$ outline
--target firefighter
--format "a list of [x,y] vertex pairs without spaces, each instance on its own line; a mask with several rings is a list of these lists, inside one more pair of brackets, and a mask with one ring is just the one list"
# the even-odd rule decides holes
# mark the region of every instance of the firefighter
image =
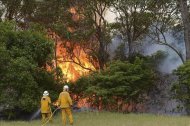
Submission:
[[41,107],[42,121],[42,125],[44,122],[45,124],[47,120],[50,120],[51,122],[51,114],[52,114],[50,105],[51,103],[51,99],[50,99],[48,91],[44,91],[43,96],[41,99]]
[[73,125],[73,118],[71,110],[72,104],[72,102],[69,92],[68,93],[69,88],[66,84],[63,88],[63,92],[61,92],[58,99],[58,103],[61,110],[62,116],[63,125],[66,126],[66,114],[69,118],[70,125]]

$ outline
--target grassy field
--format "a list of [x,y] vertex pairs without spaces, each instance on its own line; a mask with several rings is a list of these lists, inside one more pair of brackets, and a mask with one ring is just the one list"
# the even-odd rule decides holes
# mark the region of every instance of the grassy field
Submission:
[[[100,112],[101,113],[95,112],[91,112],[86,113],[85,112],[81,113],[74,113],[74,119],[75,123],[74,126],[190,126],[190,117],[185,117],[167,116],[162,116],[146,114],[124,114],[118,113]],[[36,121],[26,122],[26,121],[10,122],[0,121],[0,126],[39,126],[41,125],[41,121],[39,120],[34,120]],[[56,115],[58,116],[55,116],[52,123],[45,125],[48,126],[62,126],[61,119],[60,115]]]

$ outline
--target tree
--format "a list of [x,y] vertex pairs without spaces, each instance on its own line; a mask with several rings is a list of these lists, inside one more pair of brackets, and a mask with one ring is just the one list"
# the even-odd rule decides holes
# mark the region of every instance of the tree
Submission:
[[36,31],[28,30],[21,31],[19,30],[15,31],[13,23],[7,22],[1,22],[0,25],[1,29],[0,30],[0,53],[1,55],[0,60],[0,64],[2,65],[0,73],[0,105],[4,109],[0,112],[9,119],[17,118],[21,113],[31,113],[35,111],[39,105],[40,97],[44,90],[48,90],[52,93],[56,95],[57,91],[58,91],[57,86],[54,80],[54,75],[50,70],[48,73],[46,66],[47,64],[51,65],[52,59],[53,46],[52,42],[46,39],[45,35],[40,33]]
[[189,60],[190,58],[190,26],[189,28],[190,23],[189,14],[190,16],[188,5],[188,1],[186,0],[177,0],[178,4],[179,4],[179,8],[180,10],[183,23],[184,34],[184,38],[186,49],[186,60]]
[[[81,21],[79,21],[81,27],[77,30],[80,30],[84,35],[83,40],[88,42],[91,46],[90,48],[92,57],[94,57],[94,59],[97,59],[99,66],[100,69],[104,69],[105,67],[106,62],[108,58],[108,55],[106,49],[107,45],[111,42],[109,30],[108,23],[105,18],[105,15],[110,5],[111,1],[109,0],[84,0],[78,5],[81,5],[77,10],[82,17]],[[82,26],[83,27],[82,30],[81,29]]]
[[180,59],[181,59],[182,63],[186,62],[185,61],[182,51],[178,49],[175,45],[171,40],[167,39],[167,35],[173,35],[170,33],[180,34],[181,30],[180,32],[175,30],[176,28],[180,26],[179,21],[179,17],[177,16],[177,12],[176,3],[172,0],[167,0],[165,1],[160,1],[157,3],[156,4],[155,8],[152,9],[152,13],[154,13],[155,17],[154,23],[152,23],[152,24],[149,29],[150,29],[149,34],[148,32],[147,36],[150,40],[153,43],[160,44],[158,45],[163,45],[168,47],[175,52]]
[[189,86],[190,80],[190,75],[189,71],[190,67],[190,61],[188,61],[186,62],[182,65],[175,71],[174,72],[175,76],[176,74],[178,78],[178,81],[175,83],[174,84],[172,88],[172,90],[174,94],[174,98],[178,99],[179,100],[184,103],[185,108],[189,114],[190,110],[190,101],[189,103],[190,97],[190,84]]
[[29,0],[31,1],[25,0],[0,0],[0,4],[1,2],[4,7],[4,11],[3,12],[5,15],[5,19],[10,20],[20,21],[22,20],[26,21],[33,13],[35,9],[36,5],[36,0]]
[[117,22],[113,25],[121,35],[123,40],[126,44],[127,41],[128,51],[128,55],[129,59],[135,52],[134,51],[135,42],[136,43],[149,32],[149,28],[152,24],[154,22],[155,16],[151,11],[152,7],[153,9],[155,5],[154,4],[151,0],[143,0],[145,1],[139,0],[115,0],[115,2],[111,5],[113,6],[115,10],[114,12],[118,15],[117,20]]

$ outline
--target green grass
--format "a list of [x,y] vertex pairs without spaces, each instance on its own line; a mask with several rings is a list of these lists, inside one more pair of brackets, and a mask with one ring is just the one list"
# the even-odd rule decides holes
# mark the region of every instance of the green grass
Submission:
[[[99,112],[91,112],[86,113],[84,112],[82,113],[74,113],[74,122],[75,120],[74,126],[190,126],[190,117],[184,116],[183,117],[171,116],[152,115],[148,114],[123,114],[119,113]],[[36,120],[34,121],[29,122],[23,121],[16,121],[10,122],[0,121],[0,126],[39,126],[41,125],[41,121],[40,120]],[[62,126],[61,119],[60,115],[54,116],[53,123],[49,124],[46,125],[49,126]]]

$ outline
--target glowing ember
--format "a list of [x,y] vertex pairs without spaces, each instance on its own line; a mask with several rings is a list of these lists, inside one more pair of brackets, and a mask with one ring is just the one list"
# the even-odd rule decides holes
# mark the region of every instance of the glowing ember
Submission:
[[77,107],[82,108],[83,107],[90,108],[91,106],[89,102],[88,103],[88,98],[82,98],[84,99],[80,99],[77,103]]
[[52,103],[54,107],[55,106],[59,106],[58,100]]

